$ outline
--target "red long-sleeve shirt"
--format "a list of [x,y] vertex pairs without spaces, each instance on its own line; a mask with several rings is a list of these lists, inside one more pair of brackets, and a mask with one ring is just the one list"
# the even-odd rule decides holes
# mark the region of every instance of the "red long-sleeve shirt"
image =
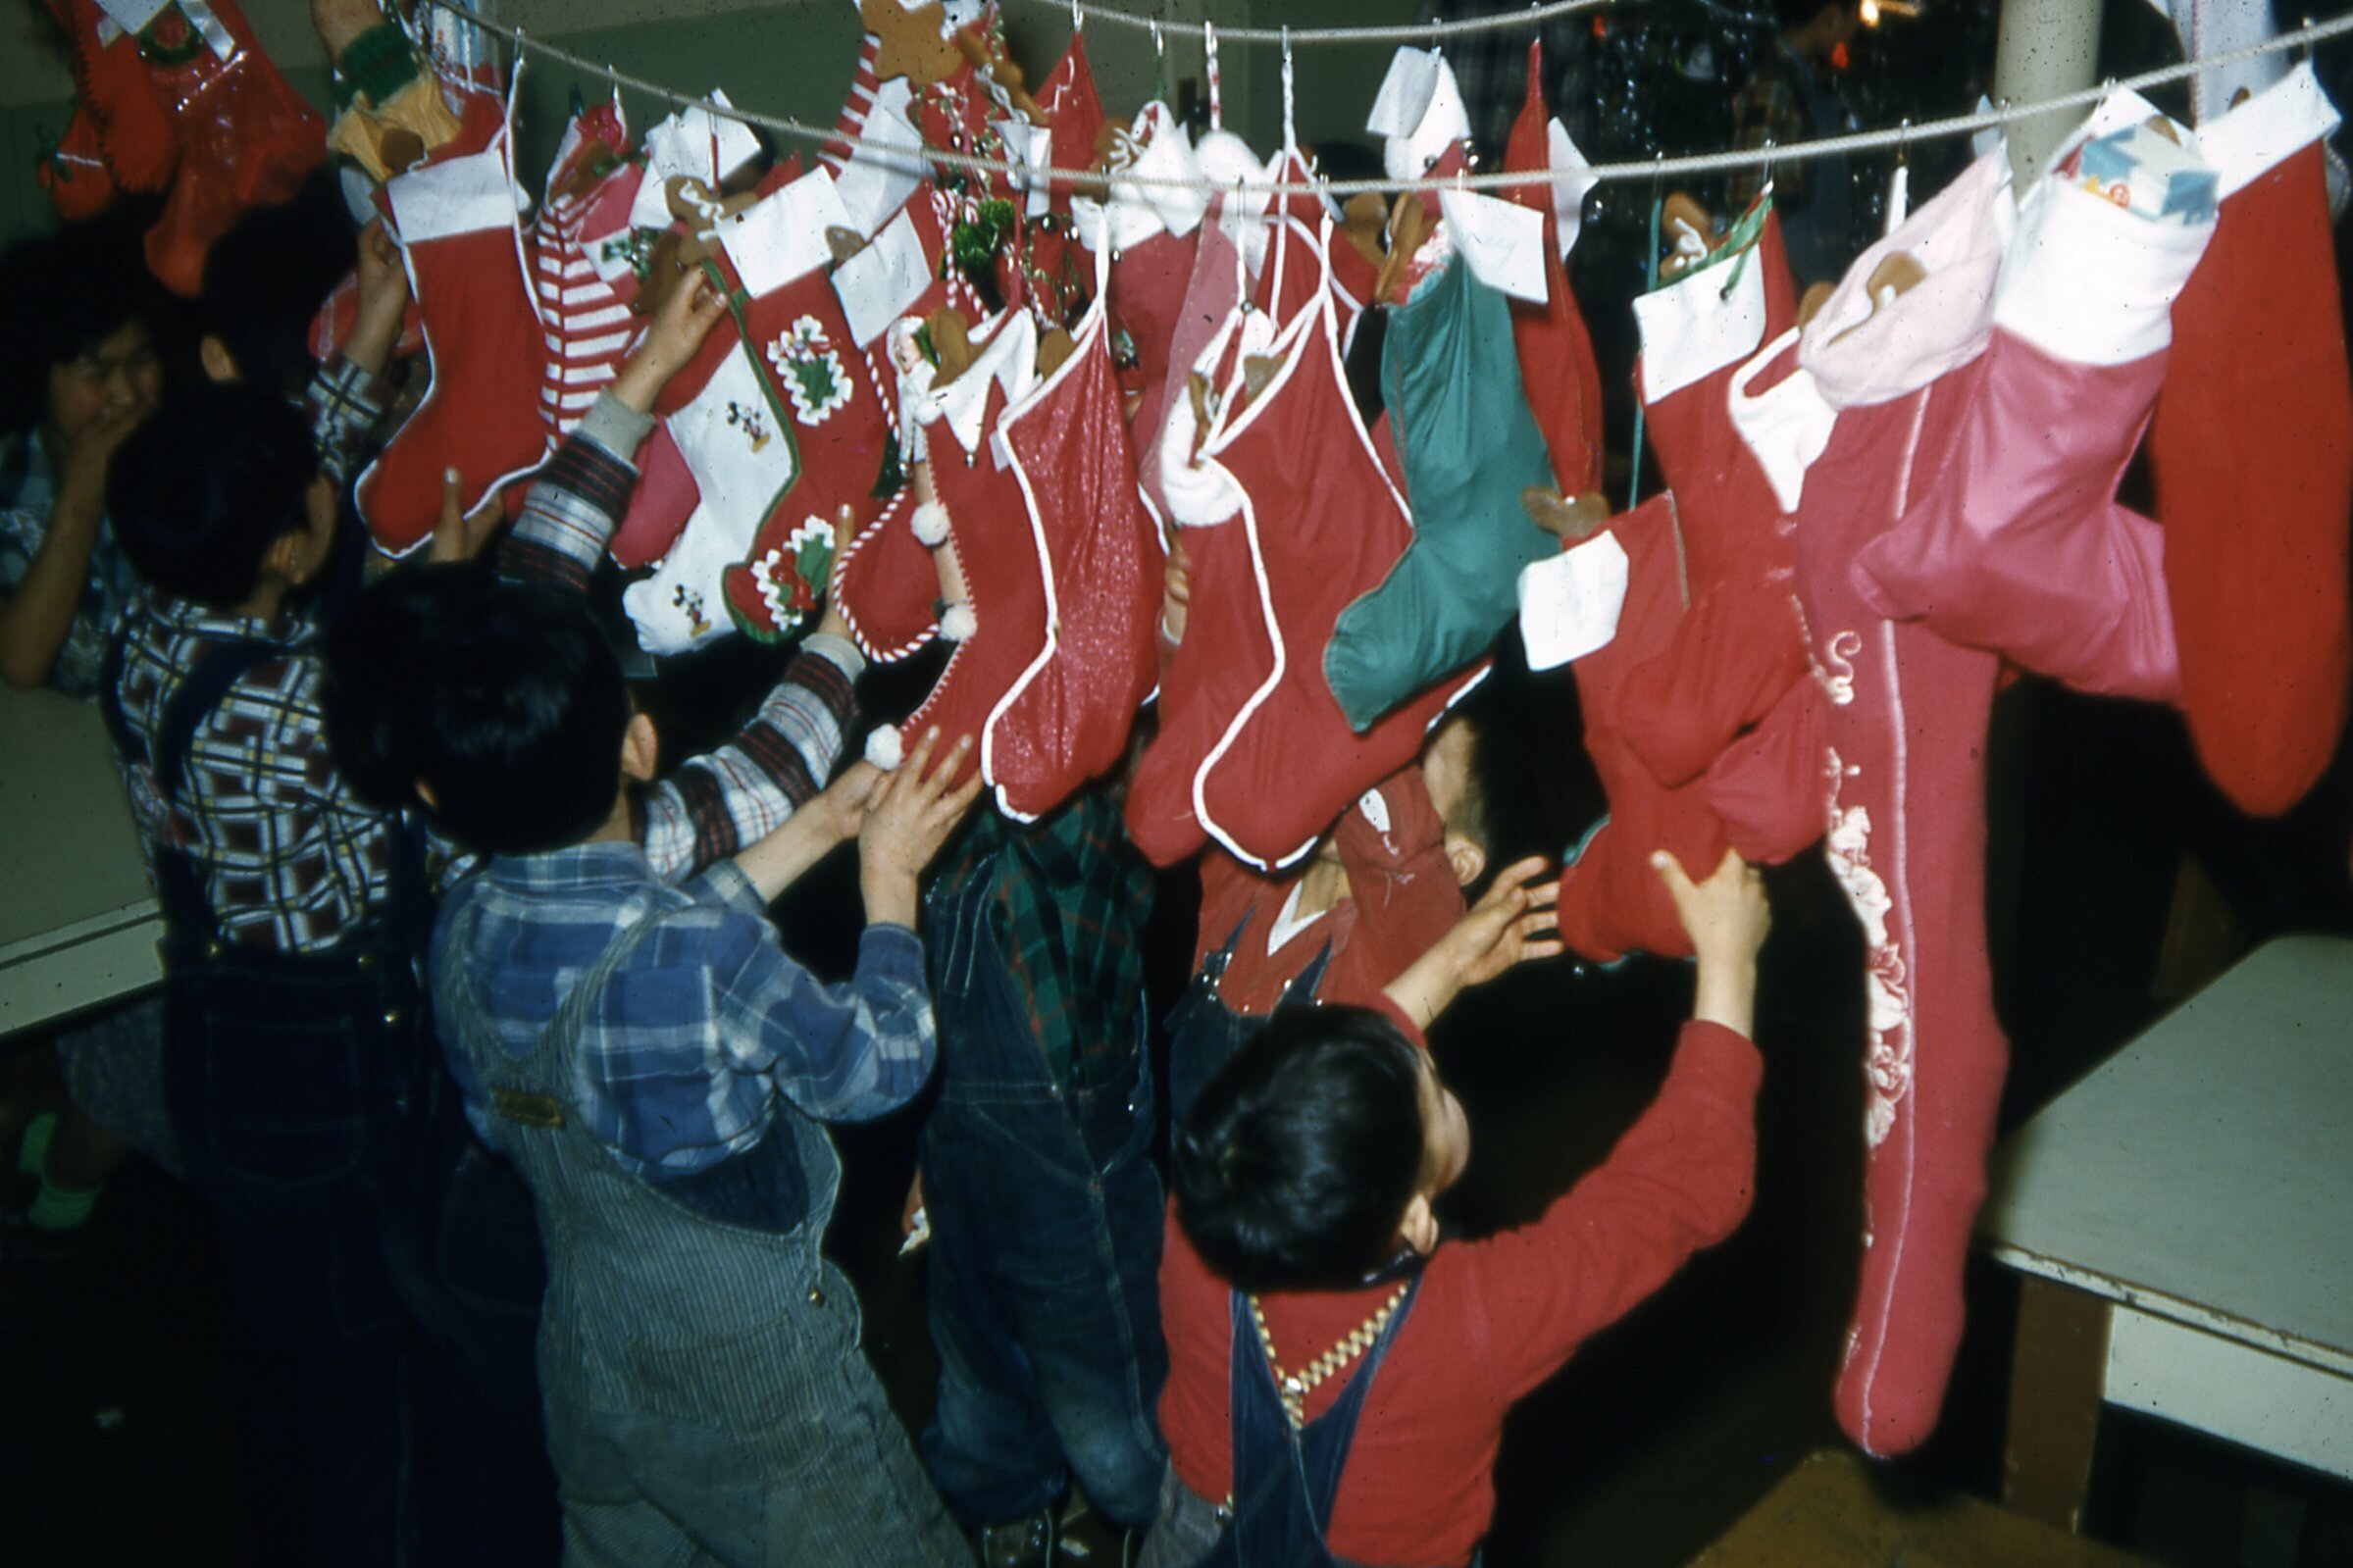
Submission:
[[[1696,1021],[1686,1025],[1660,1095],[1610,1155],[1530,1226],[1480,1240],[1443,1244],[1428,1262],[1414,1304],[1368,1393],[1335,1503],[1326,1543],[1337,1556],[1367,1564],[1419,1568],[1466,1563],[1493,1517],[1493,1469],[1504,1418],[1512,1404],[1555,1372],[1583,1341],[1660,1288],[1691,1254],[1725,1238],[1748,1213],[1754,1168],[1754,1103],[1762,1066],[1753,1044],[1727,1028]],[[1158,1413],[1177,1476],[1198,1494],[1216,1501],[1231,1492],[1229,1293],[1184,1239],[1171,1207],[1160,1279],[1170,1371]],[[1260,1299],[1279,1358],[1287,1370],[1307,1364],[1367,1319],[1395,1288],[1387,1285],[1351,1292],[1271,1295]],[[1309,1391],[1305,1410],[1310,1421],[1339,1397],[1348,1380],[1335,1377]]]
[[1351,893],[1269,952],[1268,940],[1299,879],[1260,877],[1214,848],[1202,858],[1202,896],[1196,965],[1225,942],[1247,914],[1249,921],[1218,992],[1223,1005],[1241,1015],[1270,1013],[1287,986],[1328,943],[1333,954],[1317,992],[1322,1001],[1370,1006],[1382,990],[1461,919],[1466,906],[1444,845],[1444,830],[1416,764],[1392,775],[1342,817],[1335,831],[1336,847],[1349,879]]

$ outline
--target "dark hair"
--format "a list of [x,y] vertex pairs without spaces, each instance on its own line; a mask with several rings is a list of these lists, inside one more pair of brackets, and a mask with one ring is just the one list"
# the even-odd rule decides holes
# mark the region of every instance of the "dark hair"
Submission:
[[419,781],[434,793],[430,814],[459,842],[488,853],[530,854],[580,842],[602,823],[615,805],[619,754],[633,712],[619,660],[583,600],[549,585],[499,582],[483,566],[403,567],[371,586],[338,619],[324,641],[328,735],[338,765],[363,796],[380,805],[408,804]]
[[310,526],[306,492],[321,471],[317,448],[309,425],[286,400],[244,385],[204,385],[172,399],[125,441],[110,469],[107,512],[128,560],[149,583],[169,594],[220,609],[232,606],[254,592],[269,548],[281,537]]
[[1207,1265],[1238,1289],[1253,1291],[1353,1288],[1388,1259],[1421,1172],[1425,1138],[1420,1103],[1418,1051],[1384,1014],[1360,1007],[1331,1006],[1281,1010],[1208,1080],[1172,1139],[1171,1176],[1179,1225]]
[[298,396],[316,367],[308,332],[319,308],[355,265],[356,230],[341,190],[338,163],[331,159],[311,176],[288,202],[251,210],[209,250],[204,268],[200,306],[203,329],[220,337],[246,381],[284,396]]
[[23,240],[0,252],[0,298],[10,302],[0,313],[0,431],[31,430],[46,413],[49,372],[88,354],[133,321],[153,324],[163,309],[162,293],[144,260],[138,230],[123,218],[110,216],[66,226],[52,233]]

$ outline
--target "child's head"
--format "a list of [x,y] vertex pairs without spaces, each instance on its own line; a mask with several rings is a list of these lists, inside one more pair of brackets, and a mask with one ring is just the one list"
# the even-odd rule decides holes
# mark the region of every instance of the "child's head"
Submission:
[[161,297],[139,248],[137,234],[120,224],[101,220],[69,226],[55,233],[23,241],[0,253],[0,298],[11,302],[0,314],[0,430],[17,431],[42,427],[53,439],[70,440],[84,426],[121,405],[154,406],[164,377],[151,325]]
[[1460,885],[1467,888],[1479,882],[1489,863],[1492,835],[1486,785],[1481,765],[1485,721],[1478,711],[1457,708],[1430,733],[1420,759],[1423,781],[1434,809],[1445,829],[1445,848]]
[[168,595],[223,611],[241,607],[269,582],[295,589],[315,579],[332,554],[336,517],[335,490],[323,475],[310,426],[286,400],[248,386],[195,386],[156,414],[128,438],[114,460],[108,489],[109,514],[125,554],[145,581]]
[[338,762],[355,784],[386,804],[420,798],[446,832],[475,850],[505,854],[539,853],[584,841],[612,817],[628,777],[650,778],[655,762],[651,727],[634,712],[619,661],[584,601],[551,586],[499,582],[482,567],[404,568],[380,581],[340,617],[326,641],[328,716]]
[[1329,1006],[1282,1010],[1207,1082],[1172,1140],[1171,1177],[1180,1226],[1206,1263],[1235,1287],[1254,1292],[1354,1288],[1394,1259],[1403,1245],[1427,1253],[1437,1241],[1431,1200],[1460,1176],[1470,1144],[1460,1105],[1438,1080],[1429,1059],[1384,1014],[1360,1007]]
[[250,210],[207,253],[200,301],[202,363],[214,380],[239,379],[287,396],[298,396],[315,367],[308,339],[318,308],[352,270],[356,228],[342,193],[337,164],[330,159],[285,202]]

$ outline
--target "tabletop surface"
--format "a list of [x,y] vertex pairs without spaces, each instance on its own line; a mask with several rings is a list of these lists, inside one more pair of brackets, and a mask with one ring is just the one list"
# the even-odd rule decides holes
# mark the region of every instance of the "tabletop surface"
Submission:
[[7,963],[55,935],[106,917],[152,916],[153,901],[129,809],[102,722],[94,705],[44,690],[26,691],[0,686],[0,963]]
[[2353,1376],[2353,939],[2305,936],[2278,938],[2259,949],[2058,1098],[1995,1151],[1991,1194],[1976,1227],[2003,1262]]

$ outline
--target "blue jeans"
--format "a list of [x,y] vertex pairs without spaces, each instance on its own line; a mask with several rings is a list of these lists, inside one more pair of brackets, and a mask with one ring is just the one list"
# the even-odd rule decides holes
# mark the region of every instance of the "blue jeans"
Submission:
[[1148,1155],[1156,1125],[1141,1008],[1126,1069],[1100,1087],[1068,1090],[1050,1076],[1023,999],[989,932],[986,875],[931,904],[931,975],[941,1041],[940,1089],[921,1136],[925,1199],[934,1234],[926,1276],[930,1324],[942,1370],[936,1411],[920,1446],[936,1485],[966,1527],[1008,1522],[1049,1506],[1073,1475],[1100,1511],[1122,1526],[1143,1527],[1153,1515],[1166,1455],[1152,1416],[1167,1365],[1158,1313],[1157,1270],[1164,1218],[1160,1183]]
[[260,1564],[551,1563],[558,1547],[552,1480],[541,1440],[532,1351],[542,1267],[526,1193],[472,1141],[429,1033],[416,1024],[417,989],[398,951],[308,960],[223,952],[167,942],[163,1099],[187,1180],[213,1202],[229,1304],[231,1385]]

